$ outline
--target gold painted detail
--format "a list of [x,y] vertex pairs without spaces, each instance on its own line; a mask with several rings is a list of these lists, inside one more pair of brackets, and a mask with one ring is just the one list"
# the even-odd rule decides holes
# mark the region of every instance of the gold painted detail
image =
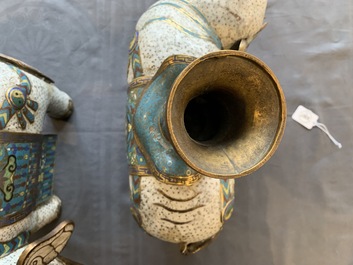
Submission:
[[190,186],[199,181],[202,176],[201,174],[196,174],[188,176],[169,176],[165,174],[158,172],[156,172],[156,175],[155,175],[158,180],[164,183],[173,185]]
[[160,172],[156,169],[154,169],[150,170],[150,167],[146,166],[133,165],[129,165],[129,171],[130,175],[136,175],[142,177],[152,176],[156,177],[156,179],[164,183],[174,185],[181,185],[190,186],[194,184],[195,182],[199,181],[202,176],[202,175],[197,173],[197,174],[186,176],[169,176]]
[[129,83],[129,85],[128,92],[129,92],[135,89],[146,85],[151,81],[152,77],[148,76],[143,76],[135,78],[134,78],[132,82]]
[[185,55],[173,55],[164,60],[154,77],[156,77],[160,75],[161,73],[165,71],[165,69],[171,65],[176,64],[189,64],[197,59],[196,57]]
[[[174,81],[168,100],[166,109],[167,129],[172,143],[176,151],[181,158],[190,167],[201,174],[210,177],[221,179],[236,178],[250,174],[265,164],[270,158],[278,147],[284,132],[286,117],[286,107],[284,95],[278,80],[270,68],[254,56],[244,52],[224,50],[207,54],[190,63],[178,76]],[[213,109],[213,113],[219,113],[213,120],[208,118],[200,119],[195,115],[195,111],[188,116],[192,120],[186,128],[185,120],[179,117],[184,113],[186,117],[186,110],[191,102],[195,103],[194,108],[198,110],[203,107],[195,99],[208,103]],[[203,134],[191,135],[192,130],[196,130],[200,127],[213,131],[203,139]],[[196,120],[199,124],[195,127]]]
[[152,173],[147,166],[131,165],[129,167],[129,173],[130,175],[145,176],[152,175]]

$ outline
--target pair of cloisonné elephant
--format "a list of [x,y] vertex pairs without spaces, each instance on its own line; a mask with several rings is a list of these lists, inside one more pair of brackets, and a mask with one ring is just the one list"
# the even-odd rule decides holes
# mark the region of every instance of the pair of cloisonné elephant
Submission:
[[[127,121],[127,144],[132,212],[139,225],[149,234],[160,239],[179,244],[182,254],[194,253],[210,242],[218,233],[227,219],[231,216],[234,197],[234,178],[249,173],[263,164],[263,160],[257,160],[249,169],[234,160],[230,151],[224,150],[219,154],[213,144],[218,142],[224,131],[209,107],[215,104],[217,115],[226,116],[232,111],[241,112],[241,108],[229,108],[220,101],[228,95],[212,91],[207,96],[205,85],[193,94],[180,86],[199,82],[204,72],[198,72],[198,66],[213,61],[205,68],[214,70],[206,75],[216,77],[228,74],[233,81],[247,79],[255,90],[263,84],[254,76],[260,71],[250,69],[259,68],[274,85],[276,93],[281,89],[268,68],[259,60],[245,52],[249,44],[262,29],[267,0],[160,0],[151,6],[139,19],[129,51]],[[64,258],[56,258],[70,236],[74,225],[70,222],[64,222],[54,231],[40,241],[28,244],[29,235],[58,217],[61,205],[60,199],[52,193],[52,186],[55,145],[55,136],[41,135],[45,112],[55,118],[68,118],[73,110],[73,103],[69,96],[57,88],[52,80],[33,68],[19,61],[2,55],[0,59],[0,208],[0,263],[6,260],[25,264],[65,264]],[[210,168],[214,162],[216,170],[201,167],[197,151],[188,156],[183,150],[193,146],[197,150],[201,150],[211,155],[216,154],[215,160],[209,160]],[[243,75],[220,66],[212,67],[216,61],[248,70],[250,74],[233,80],[233,76]],[[276,125],[279,129],[268,137],[279,138],[283,132],[284,112],[275,114],[283,119]],[[182,126],[185,135],[179,135],[176,125]],[[282,95],[274,104],[285,104]],[[266,161],[273,152],[272,147],[265,156]],[[174,104],[172,98],[179,98],[178,104]],[[217,161],[227,155],[227,161]],[[174,113],[181,109],[179,116]],[[211,102],[214,96],[217,102]],[[244,105],[241,99],[238,105]],[[225,114],[218,109],[224,109]]]

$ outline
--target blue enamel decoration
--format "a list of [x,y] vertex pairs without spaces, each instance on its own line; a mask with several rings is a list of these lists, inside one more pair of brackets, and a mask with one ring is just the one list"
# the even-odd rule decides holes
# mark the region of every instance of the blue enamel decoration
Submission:
[[7,125],[11,118],[16,114],[19,124],[22,129],[26,129],[27,124],[26,119],[31,123],[33,123],[35,119],[34,114],[28,110],[28,106],[32,111],[36,112],[39,106],[37,102],[28,98],[31,92],[31,85],[30,81],[26,75],[22,71],[16,67],[12,65],[8,64],[9,67],[18,74],[20,83],[14,87],[9,88],[6,93],[6,97],[3,102],[0,108],[0,129],[4,129]]
[[0,227],[7,226],[24,218],[40,204],[47,200],[52,194],[53,171],[54,163],[56,136],[52,135],[48,135],[11,133],[6,133],[2,132],[0,146]]
[[178,61],[177,57],[170,59],[173,63],[165,63],[165,68],[162,64],[160,71],[154,77],[150,84],[146,87],[137,107],[133,122],[134,131],[138,146],[152,167],[151,169],[156,177],[162,179],[167,177],[169,181],[173,181],[173,178],[190,177],[199,174],[188,166],[177,153],[168,138],[168,133],[165,126],[165,111],[167,99],[174,81],[185,67],[189,64],[183,60]]

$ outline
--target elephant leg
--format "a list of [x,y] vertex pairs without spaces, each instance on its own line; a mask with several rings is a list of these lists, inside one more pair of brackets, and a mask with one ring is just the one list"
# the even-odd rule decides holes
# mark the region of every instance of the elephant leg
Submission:
[[68,119],[71,115],[73,111],[74,107],[73,102],[69,95],[62,91],[57,88],[56,86],[52,85],[51,98],[51,99],[48,106],[47,112],[50,117],[57,119]]

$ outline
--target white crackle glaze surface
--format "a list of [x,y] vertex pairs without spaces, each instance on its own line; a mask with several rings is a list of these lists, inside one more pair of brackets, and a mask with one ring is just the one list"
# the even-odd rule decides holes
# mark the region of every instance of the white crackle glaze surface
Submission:
[[[13,115],[7,124],[3,131],[27,133],[40,133],[42,130],[45,115],[48,109],[56,116],[60,116],[65,115],[68,111],[70,97],[65,92],[61,91],[53,84],[47,82],[27,72],[22,70],[26,75],[30,81],[32,90],[29,96],[30,99],[36,101],[39,106],[37,111],[30,110],[35,117],[33,124],[26,120],[27,124],[25,129],[22,129],[18,122],[16,115]],[[20,83],[19,75],[5,63],[1,62],[0,58],[0,105],[2,104],[6,96],[6,91],[10,88],[14,87]]]
[[205,0],[192,0],[191,2],[201,11],[215,30],[220,38],[224,49],[230,49],[235,40],[244,39],[247,45],[248,45],[262,28],[264,23],[265,12],[267,4],[267,0],[211,0],[213,1]]
[[[196,57],[200,57],[210,52],[219,50],[214,42],[207,40],[194,37],[179,30],[169,23],[158,21],[148,22],[162,16],[174,21],[191,31],[202,35],[206,35],[206,33],[199,23],[202,19],[193,20],[199,17],[195,10],[189,5],[179,0],[163,0],[157,2],[153,5],[142,15],[137,24],[136,29],[139,33],[139,42],[142,65],[145,75],[150,76],[154,75],[163,61],[168,57],[175,54],[184,54]],[[267,0],[242,0],[238,1],[220,0],[193,0],[195,1],[188,1],[200,11],[201,11],[211,26],[216,32],[224,48],[228,49],[233,45],[235,41],[243,39],[246,46],[251,42],[258,32],[262,29]],[[164,5],[158,5],[162,3],[171,3],[183,7],[183,12],[179,12],[174,6]],[[128,78],[129,83],[132,79],[131,68],[130,67]]]
[[47,130],[60,134],[56,169],[55,188],[63,202],[63,216],[74,220],[77,228],[65,250],[65,256],[87,265],[121,264],[126,265],[166,264],[171,265],[243,265],[297,265],[308,264],[333,265],[353,265],[353,183],[352,179],[353,135],[353,74],[353,1],[339,0],[333,2],[296,0],[290,1],[270,0],[266,12],[267,26],[250,45],[248,51],[263,60],[279,78],[286,95],[289,114],[301,104],[313,110],[344,147],[338,150],[319,129],[307,130],[289,119],[285,135],[277,152],[266,165],[251,176],[237,180],[236,191],[235,214],[224,226],[219,237],[205,250],[193,256],[183,258],[174,246],[149,236],[139,230],[129,212],[128,183],[125,149],[126,61],[128,45],[134,33],[137,19],[156,0],[81,0],[43,1],[1,0],[0,51],[29,63],[54,79],[57,85],[73,97],[76,111],[68,124],[47,118],[44,126]]
[[[35,111],[28,108],[30,112],[34,115],[34,122],[30,123],[28,119],[24,118],[26,122],[26,127],[22,128],[20,125],[16,114],[11,117],[2,131],[22,133],[33,133],[38,134],[42,131],[44,119],[48,109],[48,107],[52,114],[58,117],[65,115],[68,111],[70,97],[64,92],[59,90],[53,83],[49,83],[38,77],[27,72],[14,64],[19,69],[25,74],[30,82],[31,92],[26,98],[38,103],[38,109]],[[6,242],[17,236],[20,232],[28,231],[35,232],[54,220],[59,216],[61,205],[60,199],[56,196],[52,196],[48,201],[38,207],[25,218],[11,225],[0,228],[0,242]],[[7,63],[1,62],[0,58],[0,108],[6,99],[6,93],[8,89],[18,86],[21,83],[19,75],[16,71],[10,68]]]
[[37,231],[41,228],[53,221],[59,216],[61,205],[61,200],[57,196],[53,195],[50,199],[38,207],[25,218],[11,225],[0,228],[0,242],[5,242],[10,240],[15,237],[22,232],[26,231],[30,231],[33,233]]
[[[191,187],[170,185],[158,182],[154,177],[145,177],[141,179],[141,201],[140,210],[143,226],[147,233],[163,240],[175,243],[186,242],[195,242],[210,238],[218,232],[222,226],[221,215],[222,207],[220,194],[221,189],[219,180],[204,177]],[[174,224],[171,222],[182,223],[184,224]]]
[[[0,260],[0,265],[16,265],[18,260],[18,259],[22,253],[25,249],[27,247],[23,247],[17,250],[13,253],[12,254],[5,257],[1,259]],[[58,260],[56,259],[49,263],[49,265],[66,265],[60,260]]]

